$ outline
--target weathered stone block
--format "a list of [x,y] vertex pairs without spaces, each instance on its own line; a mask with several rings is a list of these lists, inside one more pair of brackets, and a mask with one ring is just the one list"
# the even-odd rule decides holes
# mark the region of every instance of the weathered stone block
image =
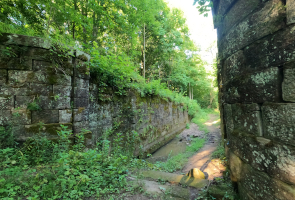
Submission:
[[76,58],[80,60],[85,62],[89,61],[91,57],[89,56],[91,55],[87,54],[84,52],[77,50],[75,52]]
[[51,70],[54,66],[55,65],[51,62],[49,62],[41,60],[34,60],[33,63],[33,68],[31,68],[35,71],[43,70],[43,71],[47,70]]
[[59,122],[62,123],[71,123],[72,121],[72,110],[68,109],[66,110],[59,110]]
[[31,124],[31,112],[29,110],[19,109],[12,109],[12,124],[15,125],[27,125]]
[[71,86],[55,85],[53,85],[53,94],[61,97],[69,97],[71,96],[72,88]]
[[226,146],[227,145],[232,152],[236,155],[244,162],[250,164],[256,169],[260,171],[265,171],[265,167],[262,162],[263,161],[262,157],[266,158],[263,152],[263,149],[260,144],[253,135],[240,133],[238,132],[233,132],[233,133],[230,138],[229,136]]
[[[246,1],[237,1],[225,16],[222,23],[222,27],[219,27],[218,30],[221,30],[219,37],[221,37],[226,33],[227,33],[230,28],[238,22],[242,20],[249,14],[259,6],[260,2],[260,0],[248,0]],[[235,17],[238,16],[240,17]]]
[[245,190],[241,191],[242,195],[243,194],[244,198],[246,193],[247,194],[254,199],[262,199],[277,200],[275,199],[284,200],[295,199],[295,189],[294,185],[289,185],[276,179],[272,178],[271,178],[266,174],[262,172],[260,172],[254,169],[250,166],[245,164],[244,166],[243,164],[241,183],[243,189]]
[[0,69],[0,85],[2,85],[6,84],[7,80],[7,70],[3,69]]
[[0,39],[1,43],[7,45],[15,45],[28,46],[42,48],[49,49],[51,46],[51,42],[48,40],[36,37],[27,36],[14,34],[4,33],[3,33]]
[[75,133],[79,133],[83,130],[82,129],[88,130],[89,128],[89,122],[87,121],[83,121],[81,122],[74,122],[73,125],[73,131],[74,135]]
[[89,103],[89,99],[85,98],[74,98],[74,108],[75,108],[85,107],[87,110]]
[[44,72],[50,72],[55,71],[55,73],[58,73],[63,74],[67,76],[72,76],[73,74],[73,65],[71,63],[64,61],[63,60],[62,65],[58,64],[54,64],[51,62],[39,60],[34,60],[33,65],[33,69],[34,71],[38,71],[40,70]]
[[87,88],[82,88],[74,87],[74,97],[79,98],[85,98],[89,99],[89,89]]
[[69,76],[62,74],[57,74],[53,68],[51,72],[45,72],[39,71],[34,73],[34,76],[31,82],[36,83],[49,84],[56,85],[60,85],[71,86],[71,76]]
[[232,105],[230,104],[224,104],[224,108],[223,113],[224,111],[224,117],[225,125],[226,137],[224,138],[230,137],[231,134],[234,129],[234,126],[232,112]]
[[55,140],[59,138],[57,131],[61,131],[62,130],[61,125],[62,125],[66,126],[68,130],[72,130],[72,124],[70,123],[55,123],[53,124],[45,124],[41,126],[39,124],[25,125],[25,133],[26,137],[22,138],[25,140],[29,137],[31,137],[39,133],[51,140]]
[[216,10],[218,15],[223,16],[232,4],[232,2],[233,4],[235,0],[220,0],[219,3],[216,1],[214,3],[214,7]]
[[241,22],[231,29],[225,37],[218,43],[218,47],[221,52],[219,52],[219,56],[223,59],[225,59],[237,51],[243,48],[257,40],[278,30],[284,27],[284,19],[286,14],[283,2],[280,0],[270,0],[265,3],[263,8],[257,12],[250,15]]
[[267,173],[271,176],[277,179],[279,179],[289,184],[295,184],[295,148],[290,146],[284,145],[280,145],[276,144],[276,145],[267,146],[264,150],[263,163],[265,165]]
[[40,111],[32,111],[32,122],[33,124],[41,122],[45,124],[54,123],[59,123],[59,110],[42,110]]
[[13,57],[14,58],[9,58],[9,60],[7,59],[6,63],[2,62],[0,66],[0,68],[3,68],[13,70],[32,70],[32,60],[31,58],[23,57],[19,58]]
[[31,89],[30,84],[26,84],[20,87],[13,87],[9,85],[4,85],[0,86],[0,96],[4,97],[11,96],[28,96],[32,94],[31,91]]
[[62,97],[54,98],[46,96],[40,96],[40,104],[41,108],[46,110],[49,109],[69,109],[71,108],[70,101],[71,101],[70,97]]
[[6,126],[11,124],[11,116],[12,118],[11,110],[6,110],[0,109],[0,126]]
[[84,79],[90,79],[90,71],[89,64],[87,62],[79,61],[81,60],[76,60],[76,64],[74,68],[74,72],[75,76],[76,77]]
[[295,136],[294,132],[295,128],[295,104],[277,103],[279,104],[271,103],[267,103],[262,106],[263,127],[264,129],[264,137],[268,138],[272,140],[279,141],[290,145],[295,146]]
[[3,109],[10,109],[14,108],[14,97],[12,96],[3,96],[5,97],[0,97],[0,110]]
[[22,71],[12,70],[8,70],[8,81],[9,85],[16,87],[21,87],[27,85],[31,82],[35,75],[33,71]]
[[18,108],[27,109],[28,104],[33,102],[36,98],[35,96],[16,96],[15,99],[15,108]]
[[234,125],[234,130],[238,132],[242,132],[252,134],[256,136],[262,136],[262,121],[260,111],[258,104],[232,104],[232,113]]
[[223,76],[222,75],[223,83],[225,84],[229,81],[234,79],[234,78],[243,74],[248,71],[244,69],[246,68],[245,58],[242,50],[240,50],[226,59],[224,63]]
[[78,109],[74,109],[74,121],[77,122],[84,121],[88,121],[89,119],[89,113],[88,109],[83,108],[85,107],[81,107]]
[[31,83],[30,86],[30,90],[28,95],[45,96],[53,95],[52,94],[52,85],[43,84]]
[[266,101],[272,102],[276,102],[280,101],[281,97],[280,93],[281,89],[281,78],[280,73],[278,68],[271,68],[266,70],[251,74],[247,74],[236,78],[228,82],[225,86],[224,96],[225,102],[230,103],[245,103],[249,102],[258,103],[262,103]]
[[284,71],[284,77],[282,87],[283,96],[283,100],[288,101],[295,102],[295,63],[291,63],[286,66],[291,67],[292,65],[292,68],[285,68]]
[[89,80],[85,79],[81,79],[76,77],[74,79],[74,87],[83,88],[89,88]]
[[242,170],[243,161],[237,156],[229,150],[227,154],[229,163],[229,165],[231,173],[231,180],[234,182],[239,182],[241,178]]
[[287,18],[287,24],[289,25],[293,23],[295,23],[295,0],[287,0],[286,2]]

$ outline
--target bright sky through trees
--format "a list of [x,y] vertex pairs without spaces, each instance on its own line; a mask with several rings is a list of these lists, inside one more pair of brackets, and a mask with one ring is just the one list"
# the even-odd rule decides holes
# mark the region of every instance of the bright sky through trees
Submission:
[[201,52],[202,58],[209,62],[212,62],[212,54],[207,52],[206,51],[211,44],[215,41],[217,40],[217,35],[213,25],[213,19],[211,13],[209,13],[208,17],[204,17],[203,15],[200,15],[197,9],[197,5],[193,6],[193,0],[165,0],[168,4],[170,8],[174,7],[180,9],[184,12],[184,16],[187,20],[187,24],[189,28],[191,34],[191,38],[195,43],[201,47]]

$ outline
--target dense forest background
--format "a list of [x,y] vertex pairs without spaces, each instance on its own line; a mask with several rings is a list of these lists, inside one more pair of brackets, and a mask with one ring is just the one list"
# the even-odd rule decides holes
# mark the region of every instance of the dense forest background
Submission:
[[[0,32],[13,33],[43,37],[68,46],[78,48],[91,55],[91,71],[99,77],[101,86],[110,86],[117,89],[119,94],[123,94],[125,88],[133,87],[141,91],[143,95],[148,94],[163,93],[166,88],[170,90],[196,100],[201,107],[206,108],[217,107],[215,71],[216,63],[207,63],[202,60],[199,54],[200,48],[189,38],[189,30],[185,22],[182,11],[177,9],[170,9],[163,0],[74,0],[1,0],[0,5]],[[213,65],[210,70],[206,69],[209,65]]]

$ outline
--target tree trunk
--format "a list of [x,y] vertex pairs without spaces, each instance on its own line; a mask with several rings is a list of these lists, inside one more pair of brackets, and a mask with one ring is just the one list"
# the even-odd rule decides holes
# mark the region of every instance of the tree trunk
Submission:
[[188,94],[190,100],[191,98],[191,83],[188,83]]
[[145,23],[144,25],[144,34],[143,35],[144,39],[144,43],[143,56],[144,61],[143,66],[144,64],[143,69],[143,76],[145,80]]

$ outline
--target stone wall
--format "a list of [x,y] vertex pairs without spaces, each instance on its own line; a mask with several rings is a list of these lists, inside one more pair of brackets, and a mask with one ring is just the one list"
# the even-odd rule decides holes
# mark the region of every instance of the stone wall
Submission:
[[218,68],[219,98],[222,121],[222,129],[232,180],[237,183],[241,199],[295,199],[295,94],[295,0],[214,0],[214,6],[213,11],[215,28],[217,28],[218,38]]
[[[86,141],[87,146],[92,147],[98,138],[108,129],[116,126],[118,130],[124,134],[134,131],[140,135],[141,140],[139,145],[147,153],[155,150],[161,145],[167,142],[179,132],[184,129],[188,119],[187,112],[183,111],[184,107],[162,100],[158,96],[142,98],[135,92],[129,92],[129,96],[116,96],[112,90],[100,95],[94,80],[90,79],[88,63],[90,56],[78,50],[70,50],[53,44],[49,41],[34,37],[9,34],[3,34],[0,38],[0,126],[12,128],[12,132],[18,142],[23,142],[37,133],[42,133],[50,139],[57,139],[57,131],[61,129],[61,125],[67,126],[75,134],[84,129],[90,130],[92,133],[87,134]],[[98,96],[109,96],[109,101],[101,101]],[[40,122],[43,124],[40,130]]]

